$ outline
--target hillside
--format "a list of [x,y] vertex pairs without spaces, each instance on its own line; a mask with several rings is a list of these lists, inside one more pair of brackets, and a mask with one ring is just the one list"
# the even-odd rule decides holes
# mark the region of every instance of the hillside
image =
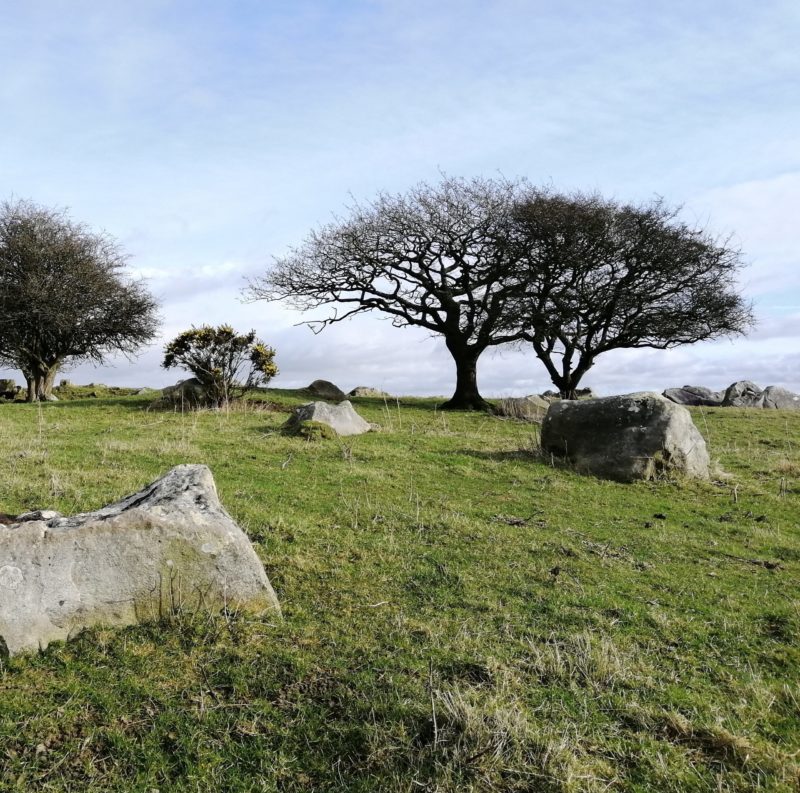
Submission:
[[537,426],[480,414],[440,413],[432,400],[353,399],[359,412],[382,429],[357,438],[311,442],[278,433],[287,408],[305,401],[301,392],[274,390],[244,410],[186,413],[151,410],[149,395],[81,399],[41,405],[0,404],[0,511],[12,514],[44,506],[68,513],[96,508],[134,491],[180,462],[210,465],[224,505],[251,537],[282,603],[284,620],[244,618],[236,614],[173,615],[161,622],[123,630],[94,630],[35,656],[0,660],[0,791],[705,791],[796,790],[800,775],[800,414],[768,410],[696,409],[692,417],[727,476],[709,484],[659,481],[625,485],[580,476],[537,453]]

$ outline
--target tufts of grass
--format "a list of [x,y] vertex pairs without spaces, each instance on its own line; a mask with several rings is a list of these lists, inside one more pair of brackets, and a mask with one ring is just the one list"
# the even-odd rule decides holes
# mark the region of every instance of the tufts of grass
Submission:
[[279,432],[287,413],[309,395],[272,389],[231,410],[187,412],[153,409],[151,394],[82,398],[43,405],[1,404],[0,513],[47,507],[68,513],[93,509],[134,491],[177,463],[207,463],[213,470],[222,501],[250,537],[283,604],[283,621],[232,614],[176,612],[124,631],[96,629],[36,655],[0,660],[0,790],[19,791],[588,791],[796,790],[800,725],[800,506],[800,416],[776,411],[697,409],[693,417],[726,475],[711,483],[658,480],[627,485],[585,477],[539,455],[532,425],[480,414],[442,414],[433,400],[354,399],[357,411],[383,429],[354,439],[315,443]]

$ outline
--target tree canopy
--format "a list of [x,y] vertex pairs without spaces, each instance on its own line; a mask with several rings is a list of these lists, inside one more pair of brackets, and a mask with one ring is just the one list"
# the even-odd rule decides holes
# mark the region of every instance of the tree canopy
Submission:
[[508,244],[513,205],[524,200],[532,190],[526,182],[501,179],[461,179],[445,177],[438,185],[421,184],[401,195],[380,194],[372,202],[351,206],[348,216],[311,232],[303,243],[278,260],[264,276],[251,282],[247,293],[252,299],[283,300],[304,311],[330,305],[334,308],[328,316],[308,323],[316,330],[363,312],[377,311],[390,317],[395,326],[418,326],[443,337],[456,366],[456,389],[444,408],[484,409],[486,405],[479,392],[477,382],[477,360],[485,349],[522,338],[522,328],[502,327],[509,277],[516,272],[518,251]]
[[562,396],[572,398],[580,381],[601,354],[614,349],[648,347],[662,349],[743,333],[753,324],[752,308],[737,291],[736,277],[743,264],[739,250],[680,219],[678,210],[659,200],[636,206],[585,194],[564,195],[540,189],[517,204],[514,213],[514,244],[520,265],[515,294],[505,306],[506,333],[518,332],[531,344]]
[[132,354],[155,335],[158,326],[157,303],[142,283],[128,278],[125,272],[126,257],[117,243],[107,235],[93,232],[84,225],[70,220],[65,212],[38,206],[28,201],[4,202],[0,207],[0,362],[21,370],[27,381],[29,401],[49,397],[57,371],[65,364],[83,360],[101,362],[112,353]]

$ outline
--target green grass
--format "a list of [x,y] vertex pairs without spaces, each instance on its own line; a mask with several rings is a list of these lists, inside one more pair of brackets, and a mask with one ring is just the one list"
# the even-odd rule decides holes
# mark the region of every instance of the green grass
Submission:
[[[353,399],[360,414],[383,429],[357,438],[311,441],[278,432],[287,414],[260,409],[190,413],[151,411],[148,396],[0,405],[0,511],[13,514],[43,506],[67,513],[92,509],[132,492],[178,463],[203,462],[212,467],[223,503],[250,536],[282,601],[284,619],[186,613],[126,630],[93,630],[37,655],[0,661],[0,791],[706,791],[797,790],[800,771],[800,415],[774,411],[698,409],[693,418],[728,476],[712,483],[651,481],[625,485],[581,476],[538,457],[536,425],[477,414],[442,414],[430,400],[406,400],[402,406],[375,399]],[[285,407],[305,401],[302,392],[271,391],[268,399]]]

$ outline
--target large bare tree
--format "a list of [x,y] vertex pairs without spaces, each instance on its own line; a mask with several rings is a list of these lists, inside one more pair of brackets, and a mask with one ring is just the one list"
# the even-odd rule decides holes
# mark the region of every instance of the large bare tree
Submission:
[[327,317],[307,323],[317,330],[360,313],[376,310],[391,317],[394,326],[418,326],[443,337],[456,366],[456,386],[452,398],[442,406],[451,409],[487,409],[477,384],[477,361],[485,349],[521,338],[521,329],[500,330],[508,281],[518,265],[507,239],[513,204],[525,199],[531,189],[524,181],[445,178],[438,185],[421,184],[401,195],[380,194],[372,202],[351,206],[349,215],[310,233],[304,243],[277,261],[263,277],[251,282],[246,294],[252,299],[283,300],[304,311],[330,305],[334,308]]
[[141,282],[131,280],[125,273],[125,257],[118,244],[108,236],[92,232],[82,224],[74,222],[62,211],[46,208],[26,201],[4,202],[0,207],[0,362],[21,370],[27,381],[29,402],[50,397],[56,375],[63,365],[83,360],[101,362],[111,353],[131,354],[155,335],[158,326],[157,303]]
[[751,306],[738,291],[736,277],[744,262],[738,249],[681,219],[678,211],[658,199],[642,205],[625,204],[593,194],[562,194],[540,189],[519,204],[514,214],[516,256],[521,263],[516,297],[506,302],[507,332],[519,331],[545,366],[553,382],[564,398],[574,398],[576,387],[599,355],[614,349],[645,347],[663,349],[744,333],[754,322]]

